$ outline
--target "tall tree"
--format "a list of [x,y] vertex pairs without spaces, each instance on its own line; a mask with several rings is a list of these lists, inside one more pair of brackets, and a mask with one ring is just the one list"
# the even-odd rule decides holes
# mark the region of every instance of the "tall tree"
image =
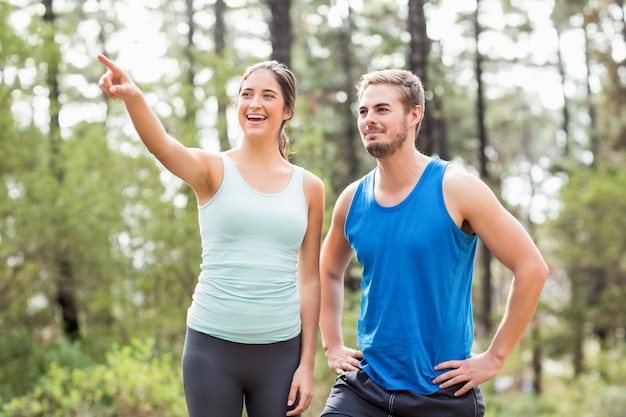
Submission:
[[[43,43],[46,72],[46,84],[48,89],[49,113],[50,118],[48,136],[50,144],[50,169],[57,182],[56,186],[60,188],[64,187],[65,172],[62,166],[62,156],[61,152],[62,140],[59,121],[60,105],[60,93],[59,83],[61,55],[59,45],[55,42],[57,17],[53,5],[53,0],[43,0],[44,10],[43,21],[45,33]],[[52,275],[56,277],[57,292],[56,299],[62,319],[64,334],[73,341],[79,339],[81,334],[79,319],[79,304],[76,292],[76,279],[74,262],[67,250],[62,244],[53,249],[52,259],[53,263]],[[59,205],[53,209],[57,217],[52,226],[60,229],[64,220],[63,201],[58,201]]]
[[291,19],[291,0],[265,0],[271,11],[271,18],[269,23],[270,31],[270,38],[272,46],[272,59],[276,60],[288,66],[291,66],[291,49],[293,41],[293,37]]
[[[340,190],[362,173],[365,164],[360,145],[354,110],[356,95],[355,85],[364,68],[358,64],[356,48],[351,38],[358,29],[354,25],[354,17],[351,13],[349,2],[334,1],[326,7],[323,2],[314,2],[298,9],[295,20],[297,37],[294,47],[293,64],[298,76],[300,94],[296,114],[290,126],[297,140],[294,144],[299,163],[313,170],[324,178],[331,203]],[[332,56],[338,59],[327,59]]]
[[8,111],[0,113],[0,129],[2,136],[0,145],[0,236],[0,340],[0,403],[31,388],[38,375],[37,368],[33,369],[34,334],[29,324],[53,321],[57,316],[48,312],[41,315],[33,314],[28,308],[29,299],[37,288],[36,263],[42,259],[39,243],[43,233],[48,225],[37,214],[35,201],[30,198],[29,185],[36,181],[48,182],[40,174],[40,167],[45,164],[45,169],[48,173],[48,167],[42,157],[47,151],[47,138],[32,125],[32,121],[16,117],[11,110],[21,103],[30,107],[34,100],[28,90],[21,91],[23,84],[18,77],[12,77],[11,73],[22,68],[28,57],[36,56],[36,49],[15,31],[9,29],[12,14],[16,12],[16,7],[8,2],[0,2],[0,87],[0,106]]
[[[341,24],[338,28],[337,46],[339,51],[341,71],[343,75],[342,80],[341,90],[346,92],[347,96],[346,103],[353,103],[357,100],[354,87],[357,82],[354,76],[355,70],[354,57],[352,51],[351,37],[354,30],[353,25],[353,14],[349,2],[345,2],[345,12]],[[350,105],[342,105],[340,111],[341,118],[344,128],[341,134],[344,139],[339,148],[339,157],[345,162],[348,169],[346,173],[348,179],[355,178],[359,175],[360,165],[358,156],[359,148],[359,144],[357,139],[359,135],[354,122],[354,114]]]
[[[219,71],[214,76],[216,80],[215,87],[215,94],[217,102],[217,119],[216,126],[221,150],[228,150],[231,146],[228,132],[227,117],[227,110],[229,103],[228,96],[226,90],[226,83],[222,81],[224,71]],[[214,7],[215,22],[213,34],[214,44],[216,57],[221,61],[229,59],[226,49],[226,24],[225,20],[227,7],[224,0],[216,0]]]
[[585,40],[584,51],[585,49],[586,83],[586,104],[589,117],[589,127],[590,149],[593,155],[594,155],[593,164],[597,163],[598,152],[600,147],[598,134],[596,106],[593,99],[593,92],[591,84],[592,82],[592,69],[593,61],[588,30],[588,26],[586,23],[584,27]]
[[420,132],[419,138],[416,138],[416,146],[427,155],[437,155],[445,160],[450,158],[446,134],[445,125],[439,117],[442,113],[442,99],[436,95],[432,86],[436,81],[429,76],[433,66],[428,57],[434,57],[431,48],[431,41],[427,35],[427,23],[422,0],[408,1],[408,11],[407,28],[410,35],[409,47],[408,67],[412,72],[419,76],[423,83],[428,98]]
[[[593,169],[582,168],[571,173],[568,182],[561,191],[563,208],[558,219],[551,223],[550,231],[559,238],[559,242],[568,242],[559,246],[557,253],[565,268],[570,281],[571,297],[562,314],[569,328],[555,348],[572,359],[574,377],[580,377],[589,368],[591,357],[585,357],[585,342],[591,340],[597,343],[603,353],[619,350],[622,330],[626,324],[626,316],[623,306],[623,299],[626,295],[626,269],[623,256],[626,251],[626,239],[622,233],[624,220],[622,213],[626,210],[623,192],[626,182],[626,175],[621,164],[604,162]],[[593,368],[603,377],[608,378],[611,365],[601,362]]]
[[[479,143],[478,154],[480,176],[486,183],[490,184],[490,176],[488,166],[488,142],[486,126],[486,104],[484,96],[483,73],[483,56],[479,47],[479,41],[482,30],[480,22],[480,10],[481,1],[477,0],[475,12],[473,18],[475,42],[475,57],[476,101],[476,119]],[[485,245],[481,242],[480,258],[481,270],[483,275],[482,282],[482,308],[480,312],[480,321],[486,334],[490,333],[492,329],[491,315],[492,313],[492,282],[491,265],[492,255]]]

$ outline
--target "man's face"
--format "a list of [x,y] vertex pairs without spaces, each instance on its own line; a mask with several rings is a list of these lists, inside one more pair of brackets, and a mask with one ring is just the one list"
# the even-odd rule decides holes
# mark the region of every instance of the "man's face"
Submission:
[[389,84],[374,84],[367,87],[363,93],[359,102],[358,119],[358,126],[365,149],[375,158],[384,158],[393,154],[404,145],[409,135],[407,118],[396,87]]

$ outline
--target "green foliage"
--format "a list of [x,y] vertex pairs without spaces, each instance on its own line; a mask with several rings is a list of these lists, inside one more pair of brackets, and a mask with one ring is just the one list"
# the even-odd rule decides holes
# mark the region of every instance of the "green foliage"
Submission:
[[[517,393],[509,393],[490,396],[484,395],[486,403],[486,410],[485,417],[553,417],[562,416],[559,414],[555,414],[555,410],[554,405],[540,397],[531,394]],[[569,417],[573,417],[575,415],[568,414]]]
[[[626,235],[622,232],[626,226],[626,220],[623,215],[626,211],[626,201],[623,196],[626,185],[626,173],[621,166],[613,166],[607,164],[594,170],[581,168],[571,174],[561,193],[563,208],[558,219],[551,224],[551,230],[560,241],[569,243],[557,247],[556,253],[567,272],[571,294],[571,298],[562,315],[567,321],[569,334],[563,335],[562,341],[570,342],[562,347],[567,351],[572,347],[571,341],[589,337],[594,338],[600,342],[603,349],[607,349],[619,342],[624,336],[619,336],[626,326],[626,314],[623,309],[626,284],[626,262],[624,256],[626,252]],[[580,369],[584,363],[578,363]]]
[[[45,367],[42,363],[40,350],[38,349],[31,333],[26,329],[15,329],[4,332],[0,342],[0,361],[3,365],[0,368],[0,403],[4,399],[11,398],[16,395],[20,395],[26,393],[35,383]],[[15,378],[16,375],[20,375],[20,378]]]
[[[97,2],[55,1],[56,25],[42,25],[43,4],[0,0],[0,104],[5,111],[0,114],[0,389],[0,404],[10,403],[21,411],[47,405],[40,415],[110,415],[129,411],[127,383],[145,404],[153,404],[154,391],[167,388],[177,411],[137,409],[132,412],[168,416],[183,412],[177,365],[157,373],[155,346],[177,357],[183,342],[185,313],[198,274],[199,240],[193,195],[187,187],[164,173],[130,130],[122,103],[104,100],[95,84],[103,69],[94,54],[108,49],[112,57],[128,56],[130,46],[143,43],[125,30],[126,20],[118,18],[132,2],[116,2],[113,8]],[[598,171],[583,171],[576,165],[559,201],[564,210],[547,235],[556,249],[550,256],[559,303],[546,293],[541,342],[550,360],[571,358],[573,346],[580,345],[590,372],[574,383],[551,378],[542,397],[517,392],[495,393],[487,387],[489,416],[615,416],[623,409],[625,293],[624,190],[623,148],[625,136],[623,62],[614,59],[621,47],[619,11],[607,14],[609,0],[555,2],[552,16],[566,45],[590,23],[588,52],[592,59],[593,95],[586,95],[583,61],[567,60],[563,80],[570,113],[568,126],[562,126],[560,110],[544,107],[535,84],[520,76],[541,68],[558,78],[557,56],[536,50],[524,41],[544,34],[547,19],[520,12],[535,5],[504,0],[501,15],[485,14],[485,79],[491,174],[496,185],[501,179],[542,177],[560,155],[566,168],[593,155]],[[405,65],[410,47],[405,2],[390,0],[369,3],[308,0],[293,3],[294,41],[292,55],[300,91],[295,118],[288,124],[298,163],[322,177],[327,186],[327,224],[338,191],[373,165],[359,142],[352,105],[355,84],[360,74],[371,69]],[[160,25],[164,37],[153,40],[168,55],[142,64],[160,71],[144,88],[169,131],[187,144],[209,146],[220,131],[223,146],[236,121],[212,119],[216,99],[228,103],[237,76],[252,60],[265,59],[270,51],[264,2],[244,2],[227,10],[226,49],[219,55],[212,50],[215,21],[210,4],[195,10],[193,38],[189,38],[185,2],[159,0],[148,5],[150,26]],[[452,156],[472,166],[476,156],[474,48],[470,18],[459,14],[450,39],[428,23],[432,43],[427,90],[443,102],[441,109],[427,105],[445,123]],[[62,335],[57,294],[64,286],[75,292],[82,340],[69,344]],[[316,396],[307,416],[317,415],[334,379],[319,348],[316,372]],[[346,294],[345,342],[354,345],[358,296]],[[112,350],[102,365],[103,349],[115,342],[125,344],[133,337],[154,337],[154,346]],[[507,370],[528,370],[528,344],[507,365]],[[53,104],[46,74],[58,67],[59,101]],[[425,3],[427,19],[440,13],[438,1]],[[59,268],[58,257],[71,264],[71,283]],[[511,47],[507,52],[494,48],[503,37]],[[151,378],[133,380],[128,370]],[[60,110],[60,127],[53,124],[55,110]],[[349,16],[342,16],[341,4],[349,5]],[[51,142],[51,130],[63,136]],[[76,403],[82,397],[89,410]]]
[[608,383],[595,375],[589,374],[576,380],[560,378],[550,378],[549,385],[550,394],[540,396],[533,394],[520,392],[488,393],[484,394],[487,405],[486,417],[560,417],[564,416],[573,417],[588,417],[592,416],[605,417],[623,417],[626,404],[626,374],[622,373],[621,378],[621,383]]
[[113,347],[106,356],[106,362],[102,364],[79,368],[52,363],[45,374],[29,394],[9,401],[1,410],[1,417],[66,417],[77,416],[118,417],[187,416],[183,395],[178,361],[173,360],[172,354],[157,352],[153,341],[134,341],[131,345],[123,347]]
[[80,343],[70,343],[64,338],[56,338],[52,341],[48,340],[55,336],[53,328],[49,328],[34,334],[25,328],[12,328],[3,333],[3,337],[0,341],[0,385],[0,403],[4,403],[6,399],[25,395],[30,392],[32,388],[52,363],[73,368],[81,368],[89,365],[93,362],[85,353],[83,347]]

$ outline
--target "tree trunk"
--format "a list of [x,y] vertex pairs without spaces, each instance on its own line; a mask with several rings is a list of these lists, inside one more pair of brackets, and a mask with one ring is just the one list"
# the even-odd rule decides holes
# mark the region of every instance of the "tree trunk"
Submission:
[[442,106],[440,98],[431,93],[430,79],[428,75],[429,65],[428,59],[430,55],[431,43],[427,35],[427,26],[424,11],[424,0],[409,1],[407,25],[410,36],[409,69],[421,79],[426,93],[432,97],[425,105],[425,110],[419,135],[415,140],[415,145],[423,153],[429,155],[437,154],[444,159],[448,159],[449,155],[444,125],[436,115],[441,114]]
[[[342,175],[342,183],[337,185],[339,189],[343,189],[350,182],[357,178],[360,172],[360,160],[358,156],[360,151],[360,136],[355,123],[354,116],[350,105],[342,105],[339,109],[344,133],[341,136],[342,142],[338,148],[340,159],[344,162],[347,169],[346,175]],[[347,93],[347,103],[356,103],[357,100],[354,86],[356,85],[357,81],[354,76],[354,66],[351,36],[353,32],[351,7],[347,4],[347,12],[343,24],[338,30],[338,49],[340,58],[341,70],[343,82],[342,90]],[[360,288],[361,276],[352,274],[349,269],[345,275],[344,280],[344,287],[353,292]]]
[[[343,90],[348,93],[347,103],[352,103],[356,102],[355,86],[357,81],[354,77],[354,65],[351,39],[352,29],[351,10],[348,5],[348,13],[341,29],[339,29],[339,42],[340,60],[343,76]],[[359,136],[354,119],[354,115],[349,105],[343,105],[341,108],[343,122],[345,142],[340,147],[341,158],[346,162],[348,168],[347,177],[351,181],[359,175],[360,169],[360,165],[358,155]]]
[[189,85],[193,85],[195,76],[195,57],[192,50],[194,34],[195,34],[194,9],[193,4],[195,0],[185,0],[186,4],[186,16],[187,24],[189,29],[187,33],[187,44],[184,53],[188,63],[187,72],[187,81]]
[[291,47],[293,40],[291,21],[290,16],[291,4],[291,0],[265,0],[271,11],[271,19],[269,23],[270,29],[270,36],[272,47],[272,59],[289,66],[291,65]]
[[[429,85],[428,72],[428,57],[430,49],[430,42],[427,36],[425,17],[423,7],[424,5],[422,0],[416,0],[408,2],[408,15],[407,26],[410,36],[409,69],[420,78],[426,91]],[[433,142],[434,140],[432,133],[432,114],[426,106],[420,131],[419,138],[415,138],[415,145],[425,154],[432,155],[435,147]],[[421,146],[417,145],[421,142]]]
[[[217,128],[220,146],[220,150],[224,151],[230,149],[231,145],[228,134],[227,121],[227,110],[229,102],[224,81],[215,83],[215,89],[217,100]],[[226,5],[224,0],[216,0],[214,10],[215,18],[214,37],[215,51],[218,56],[223,58],[225,51],[226,25],[225,21]]]
[[597,125],[596,108],[593,102],[593,93],[591,85],[591,81],[592,53],[589,45],[590,40],[586,24],[584,29],[585,39],[585,53],[586,75],[586,87],[587,91],[586,98],[586,103],[590,122],[589,127],[590,150],[593,156],[593,161],[592,165],[595,166],[598,158],[599,147],[599,143],[597,129]]
[[[483,71],[482,66],[483,59],[479,47],[479,40],[481,32],[481,28],[479,23],[480,5],[480,1],[477,1],[474,17],[475,39],[476,50],[475,53],[475,73],[477,84],[477,94],[476,113],[478,132],[478,136],[480,145],[479,150],[480,176],[488,184],[489,178],[488,163],[486,150],[488,145],[488,141],[485,124],[485,106],[483,90],[482,75]],[[489,250],[481,240],[481,246],[480,257],[483,276],[482,299],[482,310],[480,316],[480,320],[487,336],[491,331],[492,289],[491,260],[492,256]]]
[[615,0],[615,4],[618,6],[618,10],[621,11],[621,24],[623,41],[626,42],[626,14],[624,11],[624,6],[625,8],[624,1],[622,0]]
[[562,123],[562,129],[565,141],[563,145],[563,153],[566,158],[570,153],[570,146],[569,129],[570,117],[568,107],[568,99],[566,93],[566,74],[561,47],[561,35],[558,26],[556,27],[557,39],[557,65],[561,80],[561,88],[563,99],[563,108],[562,112],[563,116]]
[[533,392],[539,396],[543,390],[542,380],[543,374],[542,362],[543,356],[543,344],[542,344],[540,328],[537,317],[534,317],[531,323],[531,332],[532,354],[532,361],[533,379],[532,383],[533,387]]
[[[45,33],[44,43],[45,59],[47,67],[46,81],[49,92],[49,112],[50,120],[49,124],[50,158],[50,167],[59,189],[63,187],[65,174],[62,164],[62,157],[61,152],[62,140],[59,121],[60,105],[59,71],[60,51],[54,38],[56,30],[56,16],[53,9],[53,0],[43,0],[45,11],[43,17],[44,25],[49,29]],[[61,314],[62,325],[65,336],[72,340],[80,339],[80,329],[74,270],[70,255],[62,246],[56,246],[52,248],[53,254],[52,259],[54,263],[54,274],[56,282],[56,302]],[[60,227],[61,219],[57,219],[54,226]],[[62,212],[62,206],[53,208]],[[63,214],[59,213],[54,215],[60,216]]]
[[73,265],[63,253],[57,253],[55,260],[57,265],[59,277],[57,288],[56,301],[61,312],[62,316],[62,325],[64,335],[70,340],[74,341],[80,339],[80,328],[78,316],[78,305],[74,287],[75,279],[73,269]]
[[584,370],[584,364],[585,360],[583,347],[585,339],[585,334],[584,330],[586,321],[584,312],[587,308],[583,300],[583,295],[584,291],[581,282],[580,274],[573,274],[571,278],[571,306],[572,304],[571,315],[572,331],[573,341],[571,350],[572,352],[572,362],[574,378],[580,377]]
[[[187,61],[186,79],[183,81],[184,87],[182,91],[182,96],[185,103],[185,113],[183,117],[184,123],[184,129],[181,142],[189,146],[199,146],[198,130],[198,114],[200,106],[194,93],[197,63],[195,51],[194,36],[196,28],[195,19],[194,0],[185,0],[186,6],[185,10],[187,23],[189,29],[187,35],[187,42],[184,48],[183,53]],[[187,198],[186,210],[191,214],[196,212],[197,208],[195,194],[191,187],[184,186],[183,191]]]

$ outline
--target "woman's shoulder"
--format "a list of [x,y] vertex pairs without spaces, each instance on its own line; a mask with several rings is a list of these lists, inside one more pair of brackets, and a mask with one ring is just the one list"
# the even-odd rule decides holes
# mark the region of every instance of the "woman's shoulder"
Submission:
[[294,166],[294,169],[298,169],[302,170],[303,176],[303,182],[305,189],[311,189],[320,192],[324,193],[325,187],[323,180],[318,176],[310,171],[307,170],[299,166]]

